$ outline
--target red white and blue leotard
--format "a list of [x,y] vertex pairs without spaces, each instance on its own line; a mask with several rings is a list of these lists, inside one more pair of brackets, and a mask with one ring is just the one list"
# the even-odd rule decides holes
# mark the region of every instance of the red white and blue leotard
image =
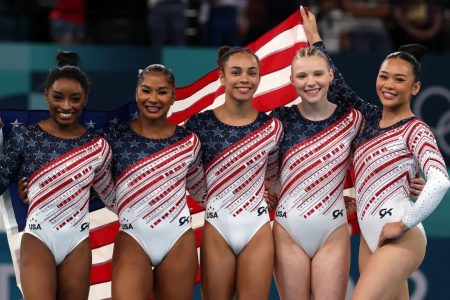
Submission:
[[171,137],[159,139],[150,139],[137,134],[128,123],[109,127],[104,135],[111,145],[113,152],[113,171],[116,183],[117,207],[121,230],[132,236],[141,246],[145,250],[151,261],[153,266],[157,266],[164,258],[178,239],[191,227],[190,214],[186,199],[186,188],[195,199],[204,205],[206,194],[206,187],[200,153],[200,142],[197,136],[178,126]]
[[[445,163],[436,143],[435,137],[427,125],[416,117],[405,119],[387,128],[380,128],[381,108],[370,104],[361,99],[345,82],[343,78],[330,59],[335,76],[329,90],[329,99],[334,99],[339,105],[354,107],[363,113],[366,123],[362,133],[355,142],[354,162],[357,211],[358,220],[363,236],[372,252],[376,251],[382,227],[387,223],[401,220],[407,227],[412,228],[418,226],[425,235],[421,222],[435,209],[442,199],[450,186],[450,182]],[[419,167],[427,178],[427,182],[419,197],[414,203],[409,200],[410,179],[416,177]],[[323,44],[319,43],[314,45],[324,50]]]
[[89,131],[78,138],[72,139],[65,139],[56,137],[43,130],[37,125],[14,127],[8,140],[5,145],[4,153],[0,157],[0,192],[4,192],[12,180],[17,180],[18,176],[27,178],[29,206],[25,232],[36,236],[47,246],[54,256],[56,263],[60,264],[69,253],[82,241],[89,236],[89,219],[88,212],[91,186],[95,189],[101,198],[110,209],[114,206],[114,187],[110,169],[111,151],[107,142],[96,133]]
[[284,107],[274,110],[272,115],[282,121],[285,133],[281,146],[281,162],[280,175],[281,191],[276,213],[276,221],[283,226],[299,246],[306,252],[309,257],[313,257],[332,232],[347,221],[345,206],[343,196],[343,184],[348,168],[351,151],[351,144],[361,130],[363,122],[362,114],[358,110],[338,107],[330,117],[321,121],[312,121],[304,118],[296,105],[289,107]]
[[259,113],[255,121],[245,126],[230,126],[219,121],[215,116],[213,111],[209,110],[194,116],[189,120],[187,127],[197,134],[202,142],[203,156],[208,195],[207,193],[206,220],[218,230],[237,256],[254,235],[265,223],[269,221],[268,208],[263,196],[265,182],[269,181],[272,186],[276,186],[278,167],[278,150],[282,135],[282,126],[280,121],[263,113]]

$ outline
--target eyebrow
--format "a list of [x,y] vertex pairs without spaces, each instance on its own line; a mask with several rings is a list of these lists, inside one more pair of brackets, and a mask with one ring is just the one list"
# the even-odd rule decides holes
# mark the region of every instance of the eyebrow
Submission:
[[[170,89],[170,87],[166,86],[159,86],[161,87],[157,87],[157,89]],[[140,86],[148,89],[151,89],[151,87],[147,85],[143,84]]]
[[[401,73],[392,74],[395,76],[400,76],[407,77],[407,75]],[[384,71],[380,71],[380,73],[387,74],[391,74],[388,72]]]

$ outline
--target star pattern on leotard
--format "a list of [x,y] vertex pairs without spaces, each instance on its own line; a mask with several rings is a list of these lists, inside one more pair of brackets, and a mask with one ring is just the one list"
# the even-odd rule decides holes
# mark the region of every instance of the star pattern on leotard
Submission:
[[104,133],[105,138],[111,146],[113,154],[113,172],[115,177],[119,176],[123,170],[140,160],[159,151],[168,146],[186,137],[189,133],[183,128],[177,125],[175,132],[171,137],[159,139],[155,139],[147,138],[138,134],[131,128],[130,124],[113,124],[106,129]]
[[195,115],[188,120],[187,129],[193,131],[199,137],[202,144],[203,156],[203,161],[206,165],[209,162],[221,152],[241,139],[255,131],[269,121],[270,117],[263,113],[259,113],[255,121],[254,121],[248,125],[242,126],[233,126],[227,125],[219,121],[215,116],[212,110],[209,110],[202,113]]
[[281,107],[271,112],[271,115],[277,118],[282,122],[285,134],[280,147],[280,156],[282,156],[291,148],[305,140],[321,132],[339,120],[346,113],[347,109],[338,106],[331,116],[324,120],[318,121],[312,121],[303,117],[299,111],[297,106],[295,105],[288,107]]
[[13,127],[10,136],[5,144],[4,156],[2,159],[0,167],[0,186],[2,190],[7,187],[11,178],[19,178],[23,177],[27,178],[37,171],[41,167],[71,150],[75,148],[83,145],[91,141],[99,135],[94,132],[88,131],[79,138],[71,139],[66,139],[57,137],[45,131],[35,124],[31,125],[18,125]]

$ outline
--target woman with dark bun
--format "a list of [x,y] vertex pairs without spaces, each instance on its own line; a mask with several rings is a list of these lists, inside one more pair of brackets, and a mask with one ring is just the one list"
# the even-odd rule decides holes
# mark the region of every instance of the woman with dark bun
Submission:
[[78,66],[79,58],[77,54],[72,52],[61,52],[57,54],[58,66],[50,70],[45,86],[45,98],[49,107],[49,118],[32,125],[14,127],[0,157],[0,192],[4,192],[11,181],[26,177],[27,185],[28,214],[25,231],[22,237],[20,249],[20,278],[24,299],[88,299],[91,264],[91,252],[89,242],[89,226],[88,205],[90,197],[90,187],[94,188],[108,208],[113,208],[115,199],[112,177],[110,171],[111,151],[107,142],[96,133],[85,129],[79,122],[80,115],[87,102],[89,85],[87,77]]
[[[356,178],[355,184],[357,216],[362,235],[359,254],[360,277],[355,288],[352,299],[408,299],[407,279],[420,265],[424,258],[426,246],[426,235],[421,222],[436,208],[450,186],[449,178],[445,164],[433,134],[427,125],[413,114],[410,107],[410,100],[420,91],[420,60],[427,50],[423,46],[415,44],[401,47],[399,51],[387,55],[380,67],[376,81],[376,91],[383,107],[372,105],[362,100],[346,83],[330,59],[335,77],[329,89],[330,97],[340,105],[354,107],[363,113],[366,123],[361,135],[355,140],[353,161]],[[413,179],[420,169],[428,180],[415,203],[410,200],[409,191]],[[307,32],[315,46],[326,52],[317,32]],[[309,22],[314,16],[310,14],[304,21]]]
[[282,134],[282,126],[280,121],[263,113],[259,113],[252,105],[252,99],[260,82],[260,66],[258,57],[248,49],[237,47],[222,47],[219,51],[219,80],[225,91],[225,102],[213,110],[209,110],[194,116],[188,122],[187,127],[198,135],[202,144],[207,190],[206,215],[200,254],[202,293],[204,299],[268,299],[273,269],[273,261],[274,249],[267,203],[264,198],[268,195],[265,189],[266,183],[270,192],[276,192],[278,164],[278,149]]

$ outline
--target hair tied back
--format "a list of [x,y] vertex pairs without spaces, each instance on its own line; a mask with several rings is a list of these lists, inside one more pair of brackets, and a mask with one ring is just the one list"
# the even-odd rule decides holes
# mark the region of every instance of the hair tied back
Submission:
[[79,55],[75,52],[69,51],[65,51],[59,50],[59,51],[56,57],[58,63],[58,67],[71,66],[79,67],[80,59]]

